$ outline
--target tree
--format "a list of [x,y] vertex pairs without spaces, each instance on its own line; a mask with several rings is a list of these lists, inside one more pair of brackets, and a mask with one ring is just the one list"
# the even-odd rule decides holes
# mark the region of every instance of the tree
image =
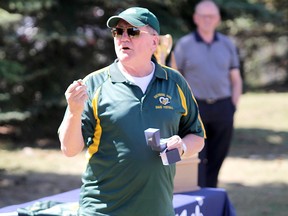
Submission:
[[[24,125],[17,136],[21,139],[25,136],[37,137],[49,136],[56,137],[56,131],[63,115],[66,104],[64,97],[64,93],[69,83],[111,63],[115,58],[112,36],[106,26],[106,22],[109,17],[131,6],[141,6],[146,7],[155,13],[161,24],[161,34],[171,33],[175,43],[179,37],[195,28],[192,22],[191,16],[197,1],[191,0],[130,0],[124,1],[112,0],[108,1],[100,0],[7,0],[0,2],[0,102],[0,124],[4,124],[16,118],[14,112],[18,112],[19,119],[24,121],[15,121]],[[286,0],[256,0],[252,3],[247,0],[216,0],[220,7],[223,23],[220,30],[234,37],[245,59],[245,69],[250,78],[253,70],[254,77],[262,75],[255,72],[260,67],[257,63],[257,49],[263,48],[263,43],[269,44],[273,43],[278,44],[280,37],[282,42],[281,47],[287,43],[287,11]],[[285,53],[277,53],[264,64],[274,62],[276,66],[287,72],[287,48]],[[35,134],[35,129],[41,129]]]

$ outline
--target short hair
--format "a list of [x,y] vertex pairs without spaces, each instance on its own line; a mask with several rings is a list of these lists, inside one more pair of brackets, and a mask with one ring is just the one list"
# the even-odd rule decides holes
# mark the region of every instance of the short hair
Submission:
[[201,6],[206,3],[208,3],[215,6],[215,7],[218,11],[219,15],[220,14],[219,7],[213,0],[204,0],[200,1],[200,2],[196,4],[194,12],[196,13],[200,6]]
[[159,34],[154,28],[149,25],[147,25],[149,32],[149,33],[157,35],[159,35]]

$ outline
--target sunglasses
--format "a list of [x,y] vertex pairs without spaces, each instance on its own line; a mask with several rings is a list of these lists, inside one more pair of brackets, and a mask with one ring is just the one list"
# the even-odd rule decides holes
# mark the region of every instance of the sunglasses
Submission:
[[139,37],[139,36],[141,32],[146,33],[150,33],[148,32],[139,30],[138,28],[134,27],[125,28],[121,28],[115,27],[117,28],[112,28],[111,33],[112,31],[112,36],[115,37],[119,37],[123,35],[126,29],[127,33],[127,34],[130,38]]

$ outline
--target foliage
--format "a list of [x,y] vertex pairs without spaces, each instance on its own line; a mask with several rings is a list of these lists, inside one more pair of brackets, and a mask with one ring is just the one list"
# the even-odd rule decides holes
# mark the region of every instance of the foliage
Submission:
[[[2,114],[14,111],[29,112],[28,119],[31,127],[35,127],[35,122],[40,119],[42,124],[51,124],[51,117],[63,114],[65,106],[64,93],[67,87],[73,80],[82,78],[87,74],[111,63],[115,58],[112,38],[105,24],[108,18],[131,6],[141,6],[146,7],[155,13],[161,24],[161,34],[171,33],[175,41],[180,37],[194,28],[191,17],[195,4],[200,1],[188,0],[130,0],[124,1],[112,0],[108,1],[102,0],[7,0],[0,2],[0,110]],[[241,55],[245,60],[245,69],[248,76],[260,80],[263,70],[270,70],[270,78],[275,70],[287,75],[287,62],[288,50],[283,48],[287,45],[287,30],[284,26],[288,24],[288,13],[286,0],[279,0],[275,1],[269,0],[216,0],[220,7],[223,22],[220,30],[234,37],[241,51]],[[262,55],[264,48],[274,55],[266,55],[261,64],[257,64],[258,60]],[[287,76],[278,76],[284,82]],[[7,118],[3,119],[1,124],[8,122]]]

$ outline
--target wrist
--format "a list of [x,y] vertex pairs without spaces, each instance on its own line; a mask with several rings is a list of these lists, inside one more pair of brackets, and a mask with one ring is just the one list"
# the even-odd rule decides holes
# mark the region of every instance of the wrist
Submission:
[[187,151],[187,147],[185,143],[182,141],[182,149],[181,158],[185,156],[183,155],[185,155]]

